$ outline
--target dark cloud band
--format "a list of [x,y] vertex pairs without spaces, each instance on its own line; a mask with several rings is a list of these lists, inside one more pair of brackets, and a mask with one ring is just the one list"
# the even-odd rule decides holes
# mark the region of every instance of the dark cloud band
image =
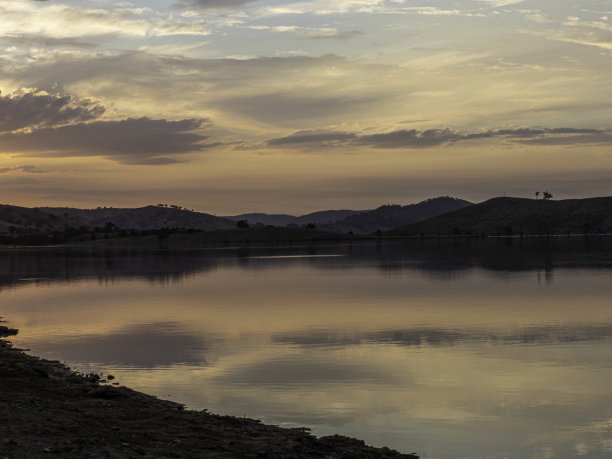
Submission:
[[39,169],[37,168],[39,167],[32,165],[21,165],[23,166],[8,167],[0,168],[0,174],[2,174],[10,172],[19,171],[27,173],[43,173],[47,171]]
[[194,132],[204,124],[205,120],[188,119],[177,121],[155,120],[144,117],[136,119],[132,118],[118,121],[100,121],[89,123],[82,123],[54,128],[44,128],[29,132],[0,134],[0,150],[18,152],[24,156],[41,157],[77,157],[100,156],[126,164],[147,164],[156,165],[180,162],[185,159],[176,156],[203,150],[211,147],[202,143],[208,137]]
[[414,149],[427,148],[464,141],[497,138],[504,138],[525,144],[556,145],[565,145],[589,143],[612,144],[612,132],[608,130],[565,128],[546,128],[542,129],[524,128],[516,129],[490,130],[473,133],[462,133],[451,129],[409,130],[399,130],[376,134],[365,134],[337,131],[300,131],[284,137],[267,140],[267,146],[292,146],[298,148],[306,148],[326,146],[345,147],[364,146],[381,149],[398,149],[403,148]]
[[27,128],[32,129],[57,126],[88,121],[99,117],[105,112],[105,108],[89,100],[80,99],[70,96],[51,94],[40,92],[24,92],[5,96],[0,95],[0,134]]

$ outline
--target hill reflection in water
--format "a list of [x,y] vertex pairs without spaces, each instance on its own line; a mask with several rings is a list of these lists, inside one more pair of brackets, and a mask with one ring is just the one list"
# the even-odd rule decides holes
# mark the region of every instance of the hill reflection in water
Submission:
[[[140,278],[155,282],[180,282],[186,277],[216,269],[220,266],[239,266],[249,269],[266,269],[270,267],[264,260],[274,259],[277,266],[282,263],[292,265],[297,260],[315,265],[319,268],[356,268],[365,264],[389,271],[410,269],[422,271],[433,276],[459,275],[464,271],[475,268],[496,271],[540,271],[549,272],[561,268],[607,269],[611,267],[612,238],[561,238],[449,239],[394,242],[313,245],[215,249],[205,249],[189,251],[145,251],[113,250],[92,252],[72,250],[7,250],[0,253],[0,288],[16,286],[24,282],[68,282],[84,278],[107,280],[122,278]],[[341,261],[324,259],[333,256],[345,258]]]

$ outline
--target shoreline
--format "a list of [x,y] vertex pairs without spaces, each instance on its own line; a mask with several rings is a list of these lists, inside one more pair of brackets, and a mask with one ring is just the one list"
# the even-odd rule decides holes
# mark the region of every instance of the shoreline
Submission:
[[343,244],[399,242],[429,242],[474,240],[479,241],[489,240],[516,241],[585,240],[599,240],[612,238],[612,233],[571,233],[567,234],[477,235],[466,235],[434,234],[421,236],[415,235],[372,236],[368,235],[349,237],[321,239],[285,239],[287,240],[237,238],[232,240],[209,240],[190,237],[186,240],[170,238],[162,243],[152,237],[122,237],[105,239],[97,241],[82,241],[51,245],[6,245],[0,244],[0,252],[41,251],[88,252],[128,250],[138,252],[199,251],[276,248],[321,246]]
[[82,375],[74,372],[59,361],[49,361],[28,354],[2,338],[14,334],[18,331],[0,324],[0,457],[9,459],[25,457],[32,458],[60,457],[73,458],[91,457],[108,458],[257,458],[313,458],[317,457],[340,458],[418,458],[416,454],[403,454],[387,448],[372,447],[357,439],[336,435],[317,438],[306,428],[285,428],[264,424],[258,420],[213,414],[206,411],[188,411],[179,403],[164,400],[121,386],[103,384],[97,374]]

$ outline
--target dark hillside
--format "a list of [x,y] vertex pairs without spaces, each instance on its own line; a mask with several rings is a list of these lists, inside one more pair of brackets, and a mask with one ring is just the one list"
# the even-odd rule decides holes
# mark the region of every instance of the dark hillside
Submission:
[[277,214],[255,213],[244,214],[233,216],[223,217],[234,221],[247,220],[249,224],[254,225],[259,224],[277,226],[284,226],[291,225],[304,226],[310,224],[322,224],[333,223],[349,216],[361,213],[367,211],[343,210],[325,210],[299,216],[295,216],[286,214]]
[[585,234],[599,234],[612,232],[612,197],[605,197],[552,201],[554,200],[537,200],[521,198],[498,197],[463,209],[390,231],[386,234],[392,236],[447,235],[484,235],[493,236],[526,235]]
[[388,205],[382,206],[374,210],[347,217],[333,225],[323,227],[323,229],[344,232],[351,231],[356,234],[370,234],[378,230],[384,231],[400,227],[425,220],[432,217],[466,207],[472,204],[462,199],[447,197],[439,197],[430,199],[414,204],[404,206],[396,205]]
[[284,214],[249,213],[231,216],[222,217],[237,222],[241,220],[245,220],[251,225],[255,225],[259,224],[277,226],[285,226],[293,222],[296,218],[295,216]]
[[207,214],[176,207],[148,206],[140,208],[108,208],[86,209],[41,207],[37,208],[29,208],[6,205],[0,205],[0,233],[19,234],[46,233],[56,231],[62,231],[66,228],[79,228],[86,227],[90,230],[97,228],[108,228],[110,222],[113,228],[135,230],[149,230],[163,228],[184,228],[202,230],[230,229],[236,227],[234,222]]

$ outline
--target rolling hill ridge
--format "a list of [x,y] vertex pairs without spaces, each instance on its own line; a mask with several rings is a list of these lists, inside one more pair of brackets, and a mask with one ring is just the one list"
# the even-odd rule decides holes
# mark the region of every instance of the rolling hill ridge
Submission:
[[603,234],[612,232],[612,197],[604,197],[561,200],[557,201],[507,197],[497,197],[456,211],[434,217],[418,223],[397,228],[384,234],[388,236],[464,235],[479,236],[554,235],[565,234]]
[[407,225],[471,205],[471,203],[462,199],[447,197],[438,197],[425,200],[418,203],[401,206],[397,204],[384,205],[372,210],[359,211],[349,210],[332,210],[315,212],[297,217],[285,214],[274,214],[256,213],[225,217],[234,221],[246,220],[251,224],[259,224],[278,226],[294,226],[316,225],[318,229],[332,232],[362,234],[371,234],[377,231],[383,231]]
[[[63,232],[65,241],[88,238],[94,239],[102,233],[108,236],[128,235],[134,232],[184,231],[228,232],[237,230],[236,219],[253,215],[255,220],[269,217],[277,225],[251,223],[251,227],[242,230],[269,229],[257,237],[264,238],[267,233],[273,239],[280,237],[270,227],[322,232],[332,234],[375,235],[389,237],[455,236],[513,236],[524,235],[601,234],[612,233],[612,197],[559,200],[552,200],[500,197],[475,204],[456,198],[440,197],[405,206],[385,205],[370,211],[323,211],[298,217],[287,215],[245,214],[229,218],[222,218],[173,206],[149,206],[138,208],[108,208],[86,209],[40,207],[36,208],[0,205],[0,235],[10,243],[12,237],[23,235],[50,235]],[[331,218],[340,216],[338,220],[331,223]]]
[[108,208],[86,209],[42,207],[30,208],[6,205],[0,205],[0,232],[19,233],[39,233],[61,231],[68,227],[75,228],[87,227],[88,229],[101,228],[111,229],[115,228],[135,230],[152,230],[162,228],[184,228],[211,231],[222,229],[230,229],[236,227],[234,222],[208,214],[190,211],[185,209],[175,207],[149,206],[138,208]]
[[355,234],[371,234],[378,231],[385,231],[418,222],[472,205],[470,202],[460,199],[445,196],[434,198],[422,201],[418,203],[403,206],[399,205],[384,205],[374,210],[351,215],[331,225],[325,225],[320,228],[330,231],[343,232],[351,232]]

